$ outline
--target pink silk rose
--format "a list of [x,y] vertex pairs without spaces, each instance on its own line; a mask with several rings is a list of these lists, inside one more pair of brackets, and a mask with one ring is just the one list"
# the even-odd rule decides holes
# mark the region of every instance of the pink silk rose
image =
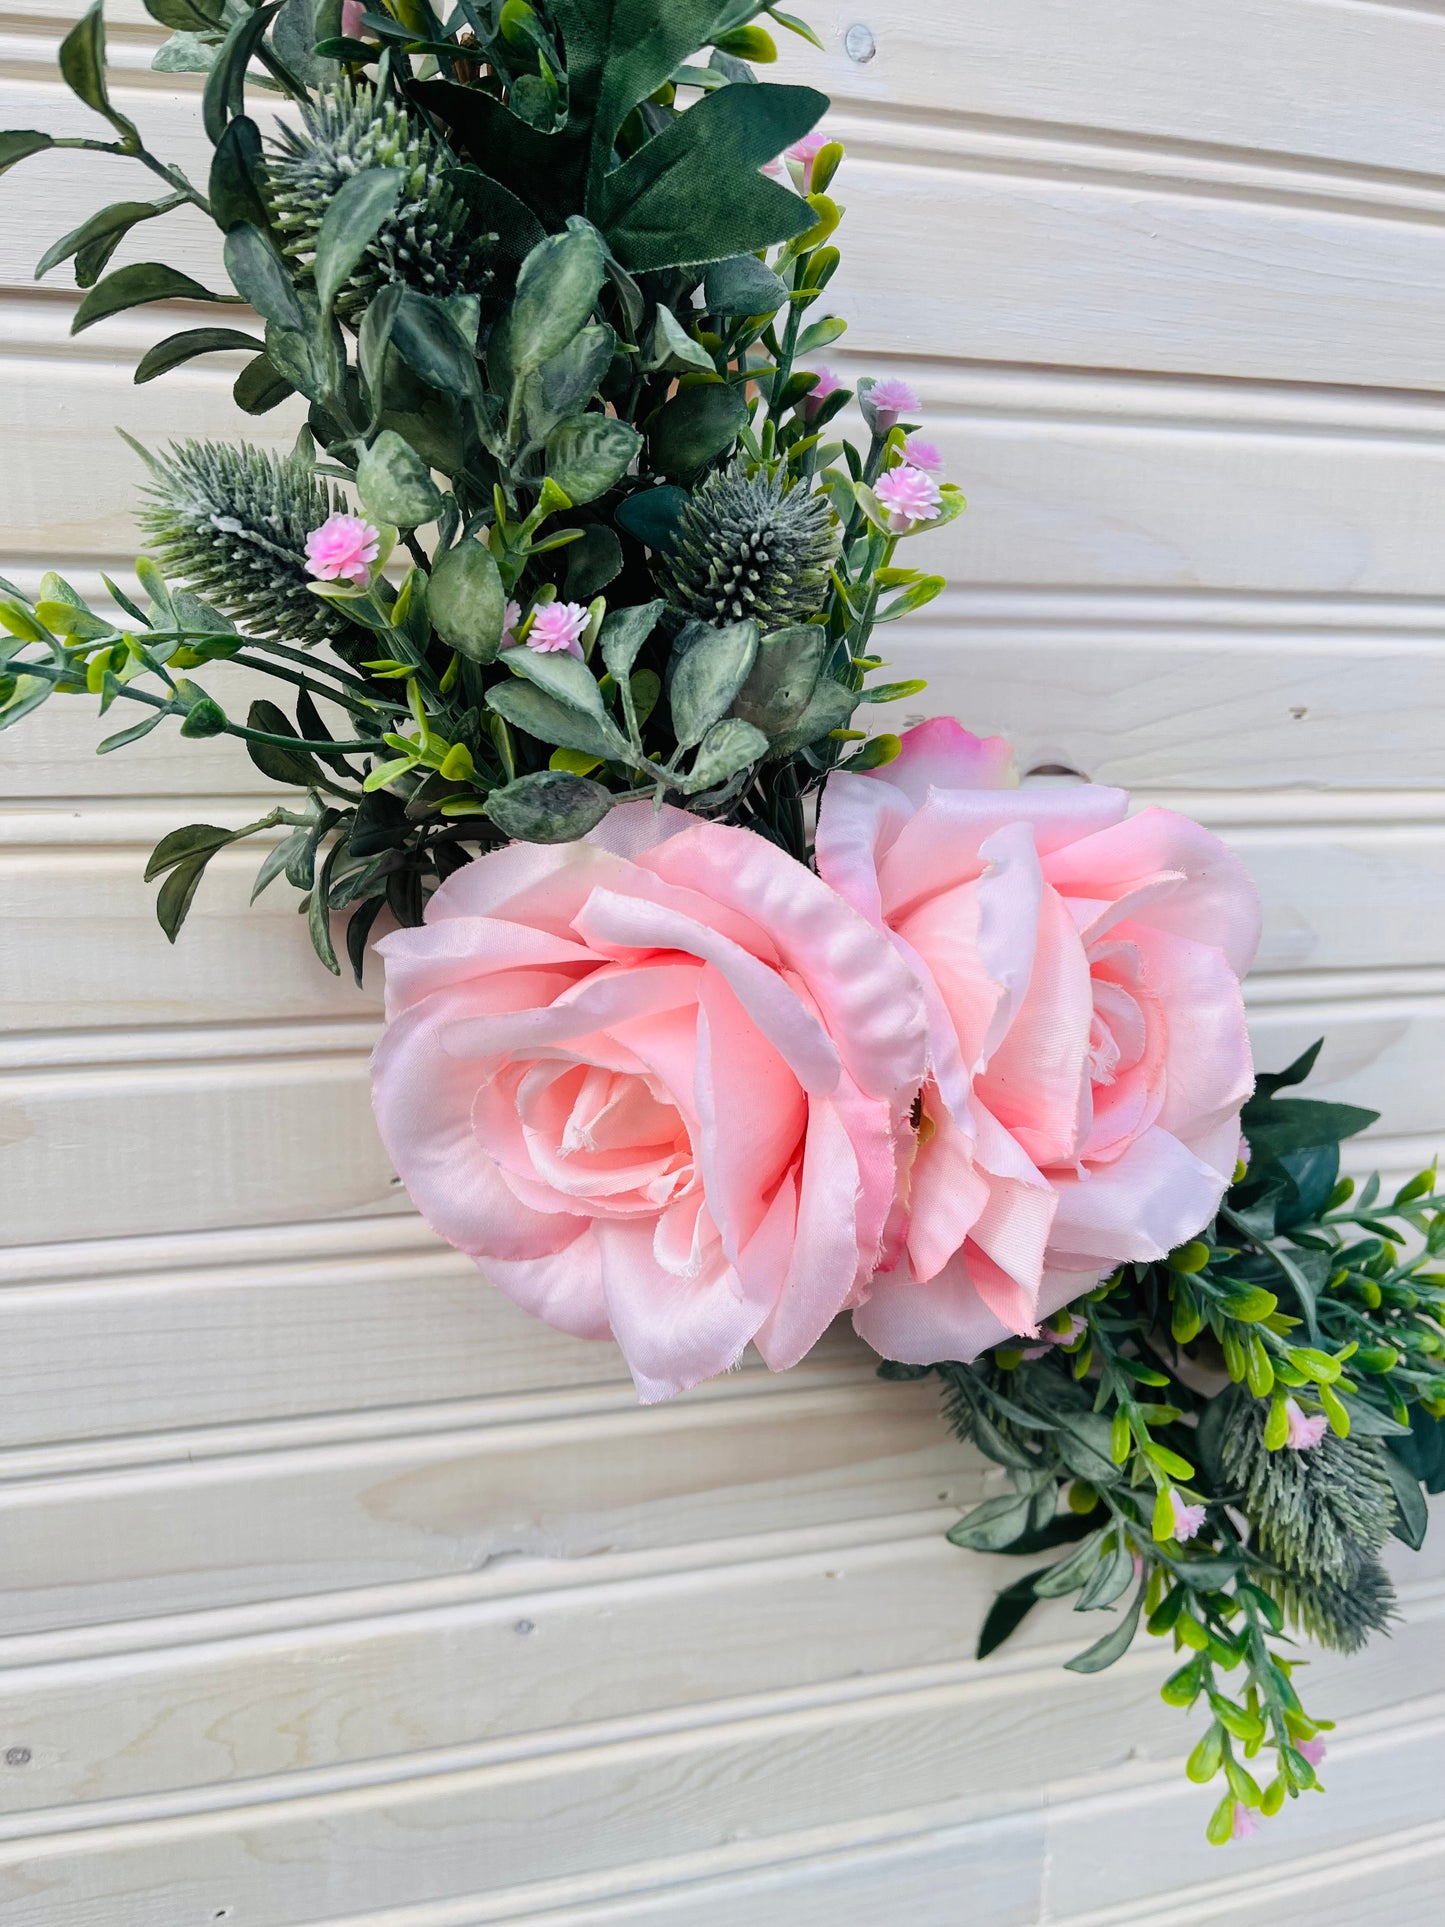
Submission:
[[888,1239],[897,1244],[901,1173],[913,1149],[910,1110],[927,1066],[927,1021],[920,987],[894,946],[811,872],[756,834],[638,802],[620,806],[581,843],[508,846],[454,873],[429,902],[425,924],[384,938],[388,1026],[374,1058],[373,1099],[382,1139],[422,1216],[526,1310],[579,1337],[616,1337],[645,1401],[669,1396],[733,1365],[750,1339],[775,1371],[794,1365],[868,1282]]
[[929,1006],[930,1055],[902,1260],[880,1273],[853,1323],[868,1343],[901,1363],[971,1358],[1009,1334],[1029,1333],[1120,1261],[1157,1259],[1207,1225],[1237,1162],[1240,1110],[1254,1082],[1239,981],[1258,946],[1259,899],[1243,864],[1207,830],[1158,807],[1126,819],[1127,793],[1102,786],[1008,789],[1009,745],[973,737],[947,718],[909,730],[897,760],[867,775],[832,777],[821,810],[816,853],[821,875],[898,945],[922,981]]

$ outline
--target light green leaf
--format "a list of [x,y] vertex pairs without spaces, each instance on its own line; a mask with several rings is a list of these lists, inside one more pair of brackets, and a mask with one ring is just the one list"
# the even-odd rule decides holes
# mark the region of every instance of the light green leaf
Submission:
[[589,322],[605,277],[605,259],[601,240],[590,224],[577,220],[563,233],[549,236],[530,251],[521,267],[508,322],[509,349],[515,378],[520,380],[560,354]]
[[847,727],[860,699],[858,693],[850,690],[830,676],[825,675],[819,681],[803,713],[795,723],[774,737],[770,751],[772,757],[789,755],[829,735],[832,730]]
[[765,756],[768,749],[768,738],[750,724],[730,716],[715,723],[707,732],[700,743],[691,769],[681,786],[685,794],[697,794],[722,783]]
[[712,354],[690,335],[667,306],[659,302],[656,310],[645,359],[642,365],[649,371],[665,370],[675,373],[697,370],[711,375],[716,372]]
[[555,700],[605,723],[611,723],[597,680],[587,665],[566,651],[538,651],[520,645],[503,651],[497,660],[518,676],[540,688]]
[[669,695],[674,730],[679,747],[694,746],[729,711],[748,677],[758,651],[758,624],[747,619],[718,629],[698,621],[687,623],[674,644]]
[[486,704],[499,716],[540,743],[577,750],[604,760],[630,756],[625,742],[612,724],[604,725],[592,717],[557,700],[530,683],[515,678],[491,687],[486,693]]
[[766,316],[778,312],[788,300],[788,290],[782,279],[753,254],[744,254],[712,264],[706,272],[704,290],[708,313],[717,316]]
[[666,604],[659,599],[648,603],[610,611],[604,621],[599,638],[599,650],[606,669],[620,685],[630,677],[640,651],[655,629]]
[[818,624],[792,626],[763,637],[752,668],[733,705],[733,713],[771,737],[799,722],[817,685],[828,643],[827,632]]
[[357,489],[363,506],[373,520],[409,529],[434,521],[441,511],[442,498],[427,465],[398,433],[384,429],[361,457],[357,471]]
[[1104,1670],[1120,1658],[1128,1649],[1136,1633],[1143,1603],[1144,1589],[1141,1585],[1131,1605],[1114,1628],[1096,1643],[1065,1663],[1066,1669],[1078,1673],[1089,1674]]
[[604,787],[584,777],[557,769],[529,774],[491,792],[486,799],[486,813],[506,835],[517,840],[549,844],[578,840],[596,826],[609,812],[615,799]]
[[495,560],[487,546],[468,537],[437,560],[426,590],[427,613],[438,634],[454,651],[471,661],[485,665],[496,659],[505,625],[506,593]]

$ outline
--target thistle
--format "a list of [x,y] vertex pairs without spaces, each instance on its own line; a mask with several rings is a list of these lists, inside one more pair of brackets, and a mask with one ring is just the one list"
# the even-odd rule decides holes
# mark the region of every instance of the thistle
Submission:
[[147,454],[153,477],[139,519],[165,570],[252,634],[308,645],[331,641],[351,631],[340,613],[310,591],[305,543],[308,533],[347,506],[340,493],[316,478],[305,458],[285,457],[247,445],[186,441],[161,454]]
[[432,131],[396,99],[381,100],[369,84],[344,80],[322,90],[315,102],[302,106],[302,128],[282,127],[268,154],[269,195],[285,253],[297,263],[309,263],[327,205],[348,179],[366,168],[393,168],[405,177],[401,203],[383,226],[337,301],[343,317],[365,305],[381,286],[397,281],[426,294],[442,296],[479,291],[490,277],[483,258],[490,238],[469,234],[467,205],[445,178],[457,162]]
[[752,617],[768,632],[817,616],[827,596],[829,571],[838,551],[839,537],[827,498],[763,472],[749,477],[739,464],[709,475],[683,508],[672,551],[661,566],[662,586],[675,608],[717,626]]
[[1309,1579],[1293,1575],[1265,1576],[1260,1581],[1277,1600],[1295,1626],[1324,1645],[1348,1655],[1360,1651],[1372,1633],[1386,1630],[1395,1615],[1396,1597],[1390,1577],[1377,1559],[1365,1558],[1344,1577]]
[[1309,1451],[1269,1450],[1264,1443],[1266,1404],[1254,1400],[1235,1413],[1221,1444],[1226,1474],[1243,1492],[1242,1508],[1252,1523],[1259,1547],[1304,1582],[1343,1582],[1374,1556],[1390,1534],[1395,1508],[1382,1445],[1377,1439],[1338,1438],[1328,1433]]

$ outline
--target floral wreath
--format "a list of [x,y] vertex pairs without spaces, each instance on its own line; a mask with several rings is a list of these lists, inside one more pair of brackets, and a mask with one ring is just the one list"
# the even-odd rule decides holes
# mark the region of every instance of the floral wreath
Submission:
[[[426,0],[145,0],[171,34],[154,66],[205,75],[203,126],[215,152],[203,192],[111,102],[99,3],[64,38],[60,71],[111,138],[0,133],[0,168],[67,146],[139,160],[166,192],[105,207],[46,251],[82,288],[75,332],[149,301],[245,305],[265,328],[195,327],[157,342],[134,371],[142,384],[205,354],[245,352],[234,399],[254,417],[299,394],[309,413],[291,454],[202,440],[149,451],[141,606],[115,584],[102,611],[52,573],[34,600],[0,581],[0,728],[67,694],[140,715],[98,744],[109,754],[173,720],[184,738],[236,737],[289,799],[241,830],[194,823],[161,839],[146,870],[172,942],[218,849],[269,832],[255,894],[285,877],[302,898],[319,961],[338,973],[337,931],[359,984],[379,925],[388,1021],[373,1064],[380,1134],[422,1216],[521,1306],[567,1332],[618,1343],[647,1401],[729,1368],[751,1342],[774,1371],[793,1366],[845,1310],[890,1379],[938,1375],[949,1422],[1009,1479],[948,1535],[959,1547],[1051,1558],[1002,1591],[982,1631],[983,1656],[1043,1597],[1115,1614],[1071,1668],[1098,1672],[1128,1649],[1141,1619],[1182,1656],[1162,1696],[1206,1717],[1187,1774],[1225,1782],[1207,1834],[1222,1843],[1318,1784],[1328,1722],[1302,1710],[1288,1628],[1350,1653],[1392,1618],[1385,1540],[1421,1544],[1428,1491],[1445,1488],[1445,1200],[1426,1171],[1388,1200],[1339,1176],[1339,1146],[1374,1114],[1294,1096],[1319,1047],[1279,1074],[1254,1076],[1239,986],[1258,942],[1259,902],[1240,860],[1197,824],[1104,787],[1013,788],[1008,746],[938,718],[893,735],[854,727],[860,707],[916,697],[920,681],[876,682],[875,631],[935,599],[944,580],[901,561],[901,545],[963,511],[904,380],[843,382],[818,361],[847,324],[818,310],[837,267],[839,145],[816,131],[827,98],[754,76],[777,52],[764,20],[813,40],[804,22],[755,0],[461,0],[446,19]],[[106,270],[127,235],[184,206],[216,222],[234,292],[217,292],[156,260]],[[225,662],[278,684],[236,721],[195,676]],[[837,431],[855,402],[867,443]],[[268,91],[270,133],[247,109]]]

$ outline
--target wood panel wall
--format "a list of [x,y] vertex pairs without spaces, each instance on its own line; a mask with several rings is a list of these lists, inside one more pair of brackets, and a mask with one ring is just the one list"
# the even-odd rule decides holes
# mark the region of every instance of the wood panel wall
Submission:
[[[553,1927],[1119,1927],[1307,1917],[1318,1927],[1433,1927],[1441,1916],[1444,1545],[1398,1563],[1404,1622],[1359,1661],[1320,1663],[1311,1698],[1340,1721],[1320,1799],[1221,1854],[1201,1839],[1208,1798],[1181,1778],[1191,1728],[1156,1698],[1168,1655],[1145,1646],[1096,1681],[1057,1670],[1089,1634],[1056,1609],[984,1666],[970,1653],[1005,1562],[951,1552],[940,1532],[997,1477],[945,1438],[927,1390],[883,1386],[844,1332],[786,1379],[749,1367],[666,1408],[639,1411],[613,1353],[532,1326],[418,1225],[375,1142],[364,1087],[377,1004],[318,970],[282,886],[247,909],[252,857],[219,857],[177,949],[160,939],[140,873],[149,845],[180,821],[244,822],[264,787],[242,756],[161,736],[99,761],[90,706],[56,704],[0,746],[0,1909],[9,1927],[466,1927],[525,1920]],[[831,89],[847,147],[843,367],[910,378],[972,509],[926,550],[952,590],[897,640],[898,672],[930,675],[932,705],[1018,742],[1024,769],[1071,769],[1195,811],[1244,851],[1266,896],[1268,933],[1250,995],[1261,1060],[1272,1066],[1325,1031],[1324,1088],[1384,1110],[1368,1155],[1403,1173],[1445,1136],[1445,663],[1445,14],[1430,0],[1256,0],[1169,9],[1152,0],[884,0],[809,9],[830,51],[787,66]],[[140,173],[70,153],[30,162],[0,183],[0,571],[30,584],[52,562],[86,586],[129,562],[140,470],[110,425],[147,437],[239,431],[220,361],[131,387],[139,349],[202,314],[139,312],[69,339],[74,292],[30,277],[41,248],[98,203],[146,189]],[[58,0],[10,0],[0,18],[0,124],[89,130],[53,75]],[[173,158],[200,159],[197,93],[147,70],[158,32],[131,0],[111,25],[119,98]],[[197,224],[162,250],[202,280],[217,273],[215,245]],[[877,56],[850,63],[842,37],[863,20]],[[285,411],[256,432],[290,440]]]

